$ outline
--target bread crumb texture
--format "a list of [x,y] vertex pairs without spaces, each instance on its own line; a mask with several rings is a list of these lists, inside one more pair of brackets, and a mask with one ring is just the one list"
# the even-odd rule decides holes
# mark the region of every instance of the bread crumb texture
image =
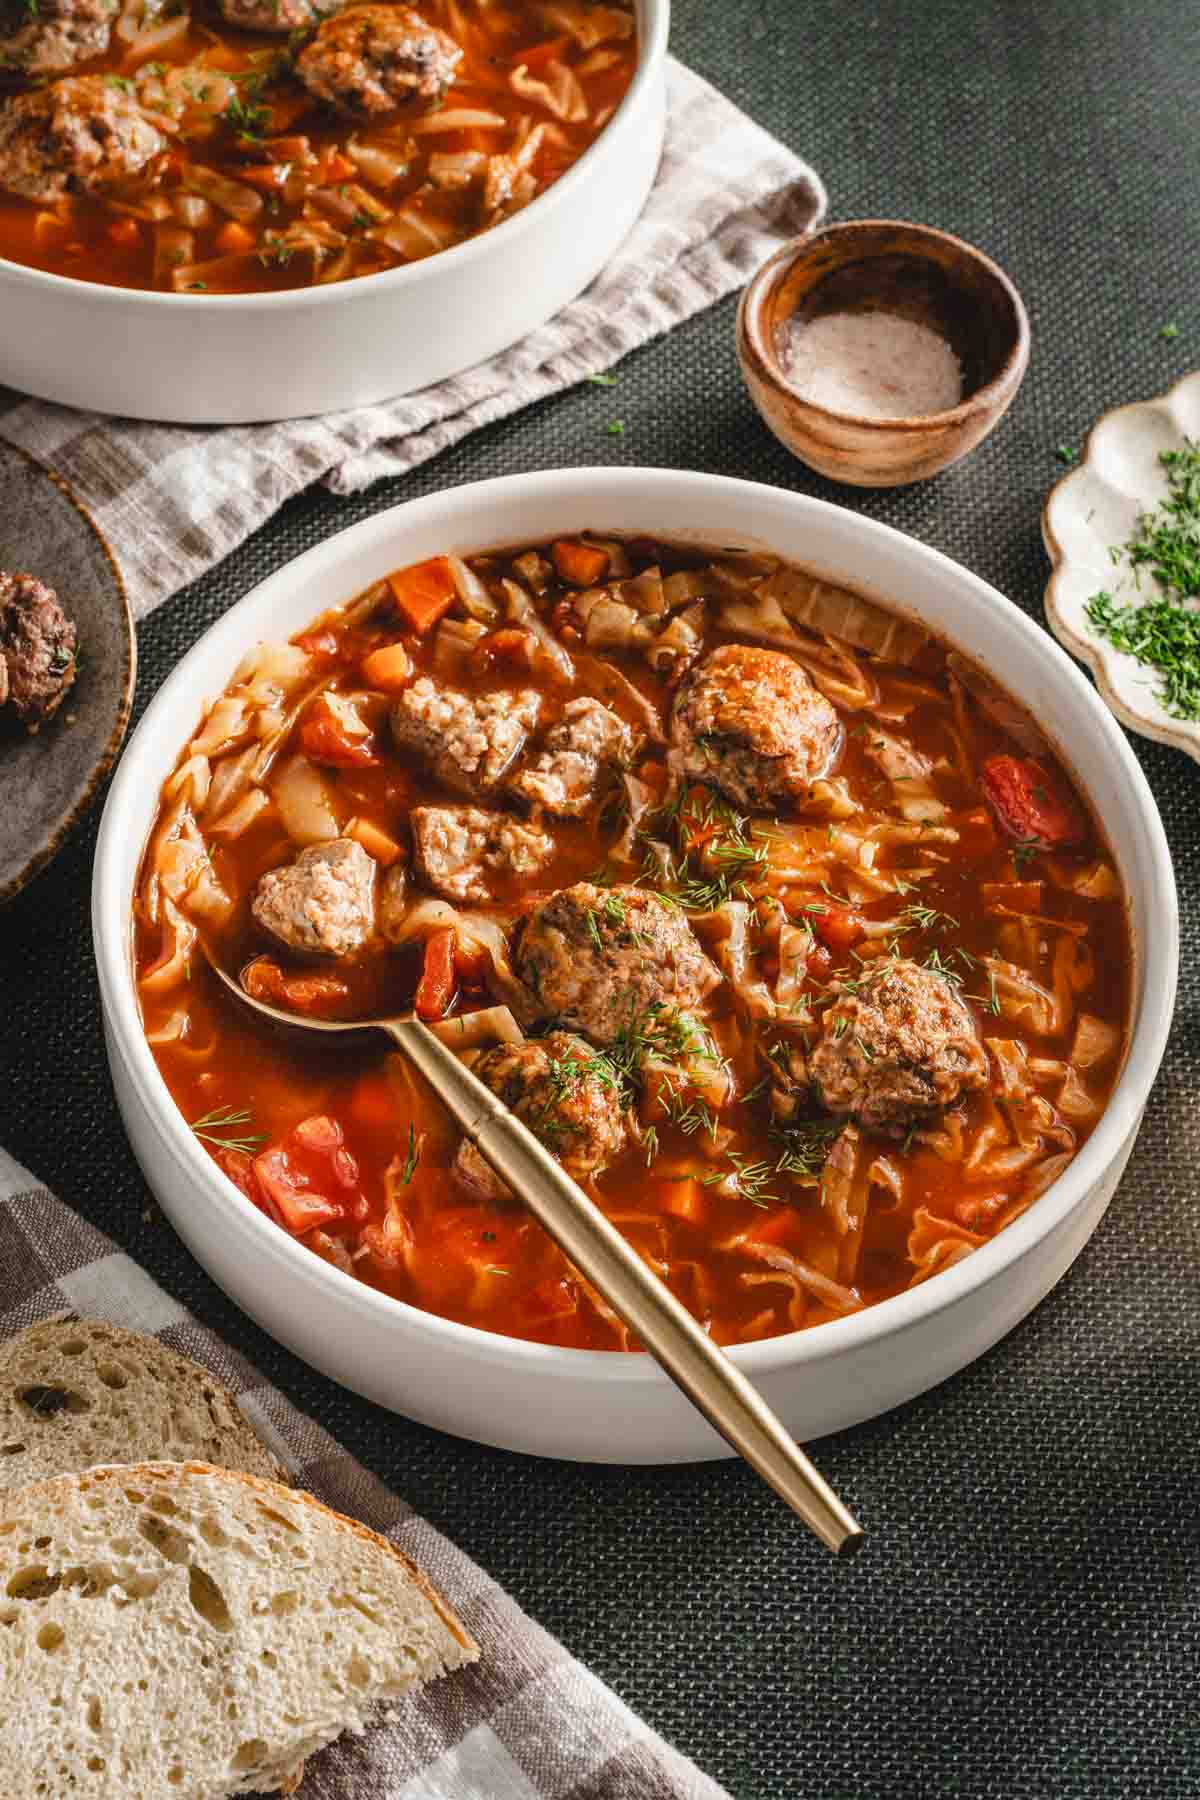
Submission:
[[197,1462],[158,1462],[95,1469],[0,1493],[0,1795],[6,1800],[218,1800],[239,1793],[288,1791],[301,1762],[345,1731],[361,1732],[378,1712],[419,1684],[476,1658],[479,1651],[454,1615],[415,1567],[386,1540],[292,1488]]

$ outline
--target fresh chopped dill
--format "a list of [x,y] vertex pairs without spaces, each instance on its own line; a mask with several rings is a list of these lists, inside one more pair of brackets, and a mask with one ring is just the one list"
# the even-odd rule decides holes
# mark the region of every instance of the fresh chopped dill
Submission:
[[649,1168],[659,1152],[659,1138],[657,1130],[653,1125],[643,1130],[643,1145],[645,1153],[645,1165]]
[[612,420],[606,428],[607,435],[620,436],[624,435],[626,427],[622,420]]
[[961,987],[962,977],[958,971],[934,949],[929,952],[924,961],[924,967],[944,980],[950,985],[956,989]]
[[197,1137],[215,1147],[251,1155],[266,1141],[266,1134],[242,1131],[238,1128],[251,1124],[253,1116],[249,1109],[237,1109],[229,1106],[213,1110],[191,1123],[191,1129]]
[[765,1073],[760,1079],[742,1094],[741,1099],[743,1104],[751,1104],[772,1086],[770,1074]]
[[935,908],[911,904],[903,908],[897,919],[897,924],[902,931],[918,930],[925,931],[944,931],[956,929],[959,922],[950,915]]
[[1159,337],[1163,340],[1170,342],[1175,340],[1179,335],[1179,327],[1176,322],[1171,321],[1164,324],[1159,331]]
[[588,374],[584,379],[587,383],[602,387],[616,386],[617,376],[610,374],[597,374]]
[[1161,452],[1158,459],[1166,474],[1168,495],[1151,510],[1140,513],[1130,539],[1110,551],[1114,564],[1128,563],[1139,586],[1145,569],[1159,592],[1145,602],[1121,604],[1105,589],[1094,595],[1084,610],[1094,633],[1159,675],[1157,699],[1171,717],[1200,721],[1200,613],[1190,604],[1200,599],[1200,443],[1186,438],[1181,449]]
[[502,1266],[489,1264],[484,1266],[487,1273],[494,1275],[507,1277],[511,1275],[511,1270]]
[[607,896],[603,906],[604,916],[609,923],[620,927],[626,924],[626,916],[624,903],[620,895],[614,893]]
[[1078,460],[1079,453],[1075,447],[1064,443],[1059,445],[1055,452],[1056,459],[1061,463],[1068,466],[1074,465]]
[[1043,846],[1037,838],[1022,839],[1010,847],[1010,852],[1014,873],[1018,877],[1022,876],[1032,861],[1042,852]]
[[420,1159],[420,1146],[417,1141],[414,1123],[410,1121],[408,1136],[407,1154],[399,1176],[400,1184],[406,1186],[411,1183]]
[[595,910],[589,910],[586,916],[588,934],[597,950],[603,950],[603,943],[601,938]]
[[780,1150],[775,1166],[777,1172],[798,1180],[810,1180],[819,1175],[824,1166],[830,1145],[844,1127],[840,1121],[807,1121],[797,1124],[773,1127],[769,1135]]
[[777,1194],[767,1191],[775,1173],[775,1165],[769,1160],[748,1161],[738,1153],[730,1152],[727,1159],[729,1168],[711,1171],[700,1179],[705,1188],[728,1183],[740,1197],[762,1206],[779,1199]]

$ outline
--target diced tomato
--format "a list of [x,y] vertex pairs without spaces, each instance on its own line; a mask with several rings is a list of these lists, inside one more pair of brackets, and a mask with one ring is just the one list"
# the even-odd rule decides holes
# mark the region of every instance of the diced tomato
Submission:
[[335,1180],[341,1187],[352,1190],[357,1188],[360,1180],[360,1172],[357,1160],[343,1144],[335,1149],[330,1158],[331,1167]]
[[295,1167],[286,1151],[278,1146],[260,1154],[254,1161],[254,1172],[268,1200],[286,1229],[297,1237],[314,1228],[338,1221],[342,1216],[342,1209],[310,1186],[304,1173]]
[[313,1153],[330,1155],[344,1143],[343,1131],[338,1123],[327,1115],[315,1115],[302,1121],[294,1127],[293,1135],[297,1144]]
[[336,708],[322,694],[312,705],[301,726],[299,735],[301,747],[313,762],[339,768],[376,767],[381,766],[382,758],[375,747],[373,733],[368,731],[361,737],[354,734]]
[[831,971],[833,964],[833,956],[828,948],[820,944],[815,944],[808,954],[807,965],[807,974],[814,980],[823,980]]
[[1085,832],[1084,822],[1073,802],[1058,790],[1052,776],[1037,761],[1000,754],[989,759],[982,766],[982,783],[984,792],[1003,830],[1013,839],[1047,849],[1081,841]]
[[471,666],[477,671],[484,672],[498,665],[528,668],[532,666],[537,647],[536,640],[529,631],[515,627],[507,627],[490,633],[477,644],[471,654]]
[[808,912],[806,916],[815,934],[834,952],[849,950],[861,941],[866,929],[866,922],[862,916],[851,908],[829,903],[823,912]]
[[607,575],[610,564],[609,552],[599,546],[589,545],[573,540],[559,540],[554,543],[552,553],[556,568],[562,579],[582,588],[593,587]]
[[352,180],[357,174],[356,165],[331,146],[324,154],[317,173],[317,185],[337,185]]
[[141,242],[141,229],[138,221],[131,217],[122,217],[109,227],[107,235],[114,244],[123,249],[136,249]]
[[455,971],[460,981],[466,986],[479,987],[485,983],[490,966],[490,959],[486,951],[478,946],[472,947],[465,946],[456,940],[454,959]]
[[269,958],[264,956],[253,960],[242,973],[242,985],[249,996],[298,1014],[320,1016],[335,1012],[349,997],[349,988],[340,978],[327,974],[286,972]]
[[556,1320],[573,1316],[578,1310],[578,1300],[564,1279],[547,1278],[535,1284],[520,1301],[516,1310],[520,1323],[527,1329],[548,1324]]
[[216,1156],[217,1163],[245,1196],[261,1211],[270,1212],[254,1172],[253,1161],[249,1154],[243,1151],[219,1150]]
[[456,985],[455,962],[455,932],[448,928],[432,935],[426,945],[422,975],[417,988],[414,1005],[418,1017],[428,1023],[443,1018],[454,996]]
[[394,572],[388,579],[397,607],[414,631],[421,635],[430,630],[452,607],[458,596],[458,590],[450,564],[445,557],[436,557]]
[[342,646],[336,634],[330,630],[324,629],[319,631],[302,635],[295,640],[298,647],[311,657],[331,661],[340,660],[342,653]]

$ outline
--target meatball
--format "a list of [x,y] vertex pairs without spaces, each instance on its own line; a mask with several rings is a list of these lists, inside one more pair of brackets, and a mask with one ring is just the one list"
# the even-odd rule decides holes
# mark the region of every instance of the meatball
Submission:
[[841,727],[832,705],[815,689],[802,668],[783,653],[741,645],[725,645],[706,656],[680,688],[672,713],[671,733],[688,777],[716,786],[733,803],[748,810],[770,810],[777,804],[803,800],[812,781],[829,769],[840,743]]
[[634,745],[631,731],[616,715],[594,698],[584,697],[568,702],[561,718],[546,735],[539,752],[512,782],[512,790],[530,803],[560,818],[584,818],[592,811],[610,774],[631,758]]
[[316,98],[357,120],[368,121],[401,109],[427,111],[436,106],[452,82],[463,53],[455,41],[408,6],[359,5],[320,26],[313,40],[297,59],[296,73]]
[[77,675],[75,625],[66,617],[54,591],[29,574],[0,573],[0,703],[9,703],[31,734],[56,712]]
[[360,950],[374,931],[376,863],[355,840],[340,838],[307,847],[292,865],[268,871],[259,880],[251,906],[255,921],[287,948],[308,955],[346,957]]
[[425,676],[406,687],[391,714],[392,737],[400,748],[416,752],[446,786],[475,800],[484,797],[496,788],[519,755],[538,716],[540,701],[537,691],[497,692],[476,699],[436,684]]
[[221,14],[228,23],[239,28],[267,33],[285,34],[314,27],[341,10],[347,0],[219,0]]
[[554,845],[550,836],[503,813],[488,813],[473,807],[416,807],[411,814],[416,869],[427,885],[449,900],[486,901],[494,897],[495,879],[526,880],[539,872],[553,855]]
[[651,1009],[668,1006],[686,1013],[701,1003],[721,979],[680,912],[652,892],[628,886],[603,889],[583,881],[542,901],[530,913],[516,948],[516,968],[543,1014],[578,1030],[599,1044],[609,1044]]
[[156,163],[166,148],[166,138],[132,94],[100,74],[64,79],[50,86],[18,96],[0,110],[0,188],[41,204],[52,205],[70,193],[103,193],[139,177],[158,179]]
[[29,76],[58,74],[107,51],[112,25],[119,9],[119,0],[0,0],[0,69],[18,70]]
[[945,978],[908,960],[891,960],[862,976],[825,1011],[822,1020],[822,1036],[809,1062],[810,1073],[824,1106],[833,1113],[852,1116],[867,1129],[895,1135],[987,1083],[987,1061],[970,1008]]
[[[565,1031],[554,1031],[541,1040],[501,1046],[483,1053],[473,1070],[552,1152],[570,1175],[581,1181],[600,1175],[627,1147],[627,1130],[619,1081],[614,1070],[581,1039]],[[493,1199],[510,1197],[506,1188],[473,1145],[464,1140],[455,1159],[454,1172],[461,1184],[474,1194]]]

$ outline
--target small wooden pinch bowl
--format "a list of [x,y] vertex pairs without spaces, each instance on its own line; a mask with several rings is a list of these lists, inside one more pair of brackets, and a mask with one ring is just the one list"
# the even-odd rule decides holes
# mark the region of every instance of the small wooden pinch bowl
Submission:
[[[1028,366],[1030,336],[1028,318],[1018,291],[989,257],[948,233],[910,223],[870,220],[832,226],[787,244],[767,262],[745,290],[737,317],[737,346],[743,376],[757,408],[772,432],[794,455],[821,474],[850,485],[875,488],[902,485],[933,475],[962,459],[991,431],[1013,401]],[[803,325],[829,313],[884,313],[932,328],[951,346],[963,370],[962,398],[947,410],[898,417],[874,417],[836,411],[803,397],[788,381],[789,321]]]

